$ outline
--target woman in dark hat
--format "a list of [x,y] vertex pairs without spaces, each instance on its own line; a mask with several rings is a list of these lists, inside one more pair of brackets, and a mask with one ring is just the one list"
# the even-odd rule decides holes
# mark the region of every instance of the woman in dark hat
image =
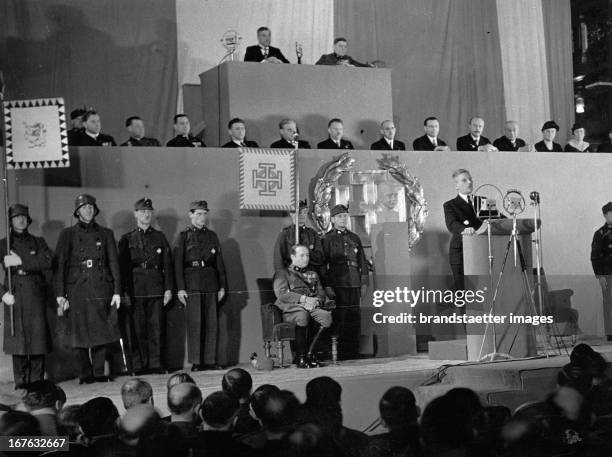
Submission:
[[565,147],[565,152],[593,152],[593,148],[591,146],[588,142],[584,141],[585,133],[585,129],[580,123],[575,123],[572,127],[572,132],[573,138],[569,140],[568,144]]
[[539,142],[534,145],[536,151],[541,152],[563,152],[563,148],[560,144],[553,142],[554,139],[560,127],[555,123],[557,122],[551,120],[544,123],[542,130],[543,140]]

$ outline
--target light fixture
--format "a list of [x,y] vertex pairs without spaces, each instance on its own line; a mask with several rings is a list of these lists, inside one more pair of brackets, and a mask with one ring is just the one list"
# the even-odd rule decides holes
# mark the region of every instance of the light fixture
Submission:
[[585,112],[585,105],[584,98],[580,95],[576,95],[575,100],[575,109],[576,113],[581,114]]

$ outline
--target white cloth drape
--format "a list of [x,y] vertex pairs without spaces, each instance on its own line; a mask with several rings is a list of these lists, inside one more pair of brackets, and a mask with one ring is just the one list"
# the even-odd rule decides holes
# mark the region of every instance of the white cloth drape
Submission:
[[[308,65],[317,61],[321,54],[332,52],[333,38],[333,0],[177,0],[176,5],[178,44],[178,75],[179,87],[186,83],[199,83],[199,74],[217,65],[226,52],[222,46],[220,40],[224,32],[230,29],[236,30],[243,38],[238,52],[241,61],[247,46],[257,44],[256,31],[260,26],[267,26],[272,32],[272,46],[280,48],[290,62],[296,63],[295,42],[302,43],[304,55],[301,62]],[[183,104],[179,100],[179,108]]]
[[541,125],[550,118],[550,96],[548,80],[546,46],[542,5],[541,1],[527,0],[497,0],[498,19],[502,65],[505,106],[507,120],[516,120],[520,125],[519,135],[528,143],[532,144],[541,140]]

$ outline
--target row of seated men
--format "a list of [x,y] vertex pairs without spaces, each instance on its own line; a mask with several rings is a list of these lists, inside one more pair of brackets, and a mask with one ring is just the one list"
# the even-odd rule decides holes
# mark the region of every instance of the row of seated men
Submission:
[[[542,127],[542,141],[529,145],[519,137],[519,124],[515,121],[505,122],[504,134],[492,142],[483,135],[485,123],[481,117],[474,117],[468,122],[469,133],[456,139],[456,151],[528,151],[551,152],[595,152],[594,146],[584,140],[586,132],[584,127],[577,123],[572,126],[572,137],[564,148],[554,140],[560,127],[553,121],[546,121]],[[94,111],[74,110],[71,114],[72,127],[68,134],[69,144],[73,146],[117,146],[113,137],[101,132],[101,122],[99,114]],[[440,123],[436,117],[431,116],[425,119],[423,124],[424,135],[415,139],[412,144],[412,151],[449,151],[450,147],[439,137]],[[176,114],[174,118],[174,130],[177,135],[165,144],[169,147],[205,147],[204,141],[192,135],[189,117],[184,114]],[[279,122],[280,139],[271,144],[269,148],[298,149],[307,149],[311,147],[308,142],[299,138],[299,131],[296,121],[289,119],[284,119]],[[162,146],[156,138],[147,137],[144,122],[139,116],[131,116],[125,122],[129,137],[121,146]],[[316,144],[318,149],[354,149],[353,144],[344,137],[344,125],[341,119],[335,118],[328,121],[328,138]],[[247,128],[245,121],[239,118],[232,118],[228,124],[229,141],[222,145],[223,148],[260,147],[258,143],[246,138]],[[369,147],[373,150],[406,150],[405,143],[396,138],[396,128],[393,120],[384,120],[380,126],[381,138]],[[609,140],[599,145],[596,152],[612,152],[612,130]]]

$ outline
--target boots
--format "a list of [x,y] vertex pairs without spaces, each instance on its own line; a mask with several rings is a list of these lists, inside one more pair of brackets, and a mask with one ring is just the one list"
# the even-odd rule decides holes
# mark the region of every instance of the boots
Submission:
[[296,367],[299,368],[310,368],[309,361],[308,357],[303,354],[302,354],[298,356],[296,362]]

